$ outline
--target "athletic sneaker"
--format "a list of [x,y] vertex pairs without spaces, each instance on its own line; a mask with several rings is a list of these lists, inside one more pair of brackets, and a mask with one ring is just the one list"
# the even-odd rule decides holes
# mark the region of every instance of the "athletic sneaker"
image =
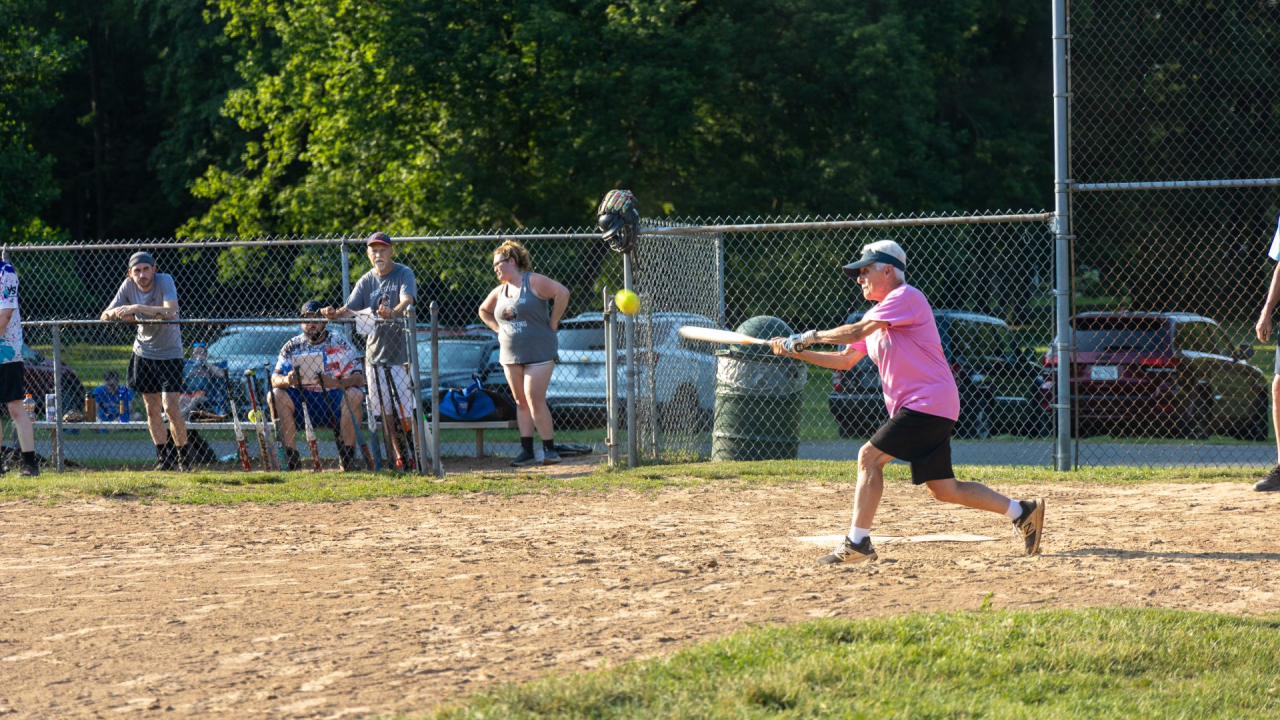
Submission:
[[163,445],[157,451],[157,461],[153,469],[155,471],[163,471],[165,472],[174,470],[176,466],[176,458],[171,445]]
[[38,463],[23,463],[20,472],[20,476],[29,477],[39,476],[40,474]]
[[1022,513],[1018,519],[1013,522],[1016,530],[1024,540],[1026,555],[1038,554],[1043,533],[1045,501],[1039,498],[1031,501],[1018,501],[1022,509]]
[[339,464],[342,471],[347,472],[352,472],[359,469],[356,458],[356,454],[354,446],[349,446],[339,443],[338,446]]
[[846,536],[840,545],[830,554],[818,558],[818,565],[828,565],[840,563],[854,563],[873,560],[877,559],[878,555],[873,549],[869,536],[856,544]]
[[1263,479],[1257,482],[1253,487],[1255,491],[1266,492],[1280,490],[1280,464],[1270,470]]
[[510,465],[514,467],[525,467],[534,465],[538,463],[535,453],[532,451],[522,449],[520,453],[514,458]]
[[177,469],[183,472],[191,472],[193,468],[190,458],[190,443],[186,445],[174,447],[174,456],[176,457]]
[[561,463],[561,459],[557,451],[553,449],[544,450],[542,461],[543,465],[551,465]]
[[285,465],[285,469],[289,471],[295,471],[299,469],[301,465],[301,458],[296,448],[290,448],[286,446],[284,448],[284,452],[286,461]]

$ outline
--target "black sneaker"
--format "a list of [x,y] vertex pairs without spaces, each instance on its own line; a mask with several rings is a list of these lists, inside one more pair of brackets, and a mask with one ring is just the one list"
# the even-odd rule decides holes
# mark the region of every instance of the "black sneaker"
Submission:
[[284,451],[286,462],[286,470],[291,471],[295,471],[299,469],[301,465],[301,459],[298,451],[294,448],[285,447]]
[[560,463],[561,459],[558,453],[553,449],[544,449],[543,453],[542,464],[547,465],[552,465]]
[[1024,540],[1026,555],[1038,554],[1043,533],[1045,501],[1039,498],[1031,501],[1018,501],[1022,508],[1022,515],[1013,522],[1016,530]]
[[156,464],[153,468],[154,471],[162,471],[166,472],[175,470],[176,464],[176,458],[171,445],[165,445],[158,451]]
[[510,465],[514,467],[525,467],[534,465],[538,462],[534,452],[522,449],[522,450],[513,460]]
[[1265,492],[1280,490],[1280,465],[1277,465],[1266,474],[1263,479],[1257,482],[1253,487],[1254,491]]
[[854,563],[874,560],[879,557],[873,548],[869,536],[856,544],[846,536],[839,547],[830,554],[822,556],[817,561],[819,565],[829,565],[841,563]]
[[338,448],[339,464],[342,471],[347,472],[351,472],[358,469],[355,447],[339,444]]
[[189,455],[190,444],[174,447],[173,454],[176,458],[176,463],[177,469],[183,472],[190,472],[193,470]]
[[32,477],[39,476],[40,472],[38,463],[23,463],[20,471],[20,475],[26,477]]

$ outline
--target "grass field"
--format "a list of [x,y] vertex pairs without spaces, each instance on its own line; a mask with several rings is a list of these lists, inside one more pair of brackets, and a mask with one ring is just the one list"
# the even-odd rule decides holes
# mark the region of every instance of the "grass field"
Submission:
[[[189,504],[324,502],[481,493],[513,496],[553,491],[583,493],[623,490],[648,493],[659,489],[708,485],[745,488],[790,483],[855,483],[856,463],[835,461],[762,461],[675,464],[611,470],[602,465],[588,474],[567,477],[506,471],[451,473],[442,479],[405,473],[374,473],[244,472],[237,470],[199,471],[191,473],[121,472],[110,471],[46,473],[36,478],[25,478],[12,473],[0,476],[0,500],[25,499],[48,503],[98,498],[121,498]],[[1256,469],[1097,467],[1082,472],[1060,473],[1044,467],[956,466],[959,477],[998,486],[1066,482],[1108,485],[1135,485],[1145,483],[1256,482]],[[907,482],[910,469],[896,463],[885,468],[890,482]]]
[[1034,612],[979,612],[916,615],[855,621],[821,621],[786,627],[757,628],[657,659],[635,662],[610,670],[549,678],[485,692],[430,716],[442,720],[493,718],[1020,718],[1272,718],[1280,707],[1280,686],[1273,671],[1280,659],[1280,618],[1252,618],[1160,610],[1096,609]]

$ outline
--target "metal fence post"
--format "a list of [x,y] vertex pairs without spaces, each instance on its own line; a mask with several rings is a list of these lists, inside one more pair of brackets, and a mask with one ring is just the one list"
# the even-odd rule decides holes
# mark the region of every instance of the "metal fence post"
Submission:
[[436,301],[431,301],[430,306],[431,338],[431,351],[432,355],[431,370],[432,395],[431,400],[431,434],[433,469],[436,477],[444,477],[444,472],[441,454],[441,446],[439,374],[439,307]]
[[[627,388],[625,408],[628,434],[627,443],[627,466],[633,468],[637,466],[637,451],[638,445],[636,411],[636,391],[637,379],[634,334],[634,316],[624,314],[624,341],[626,357],[626,366]],[[631,252],[623,253],[624,289],[633,290],[632,267]]]
[[52,451],[56,472],[64,472],[63,447],[63,414],[61,409],[63,392],[61,378],[62,371],[60,325],[54,324],[52,328],[52,343],[54,370],[55,420],[54,438]]
[[411,416],[412,425],[411,430],[414,440],[415,451],[414,456],[415,465],[414,472],[425,475],[427,466],[422,454],[428,445],[423,424],[423,410],[421,402],[420,374],[416,340],[416,305],[410,305],[406,308],[403,320],[404,329],[406,336],[406,345],[410,391],[412,393]]
[[344,305],[350,296],[350,267],[348,246],[346,242],[340,243],[341,271],[342,293],[341,304]]
[[611,301],[609,289],[606,285],[603,290],[604,325],[605,339],[606,407],[606,447],[609,467],[616,467],[618,461],[617,442],[617,398],[616,365],[617,358],[616,345],[616,329],[614,309]]
[[1056,406],[1057,432],[1055,455],[1055,467],[1059,472],[1073,469],[1070,451],[1071,433],[1070,381],[1071,357],[1069,350],[1071,343],[1070,312],[1071,286],[1070,258],[1071,248],[1070,225],[1070,196],[1071,192],[1069,130],[1068,45],[1066,0],[1052,0],[1053,19],[1054,117],[1054,187],[1055,209],[1053,220],[1055,243],[1055,306]]

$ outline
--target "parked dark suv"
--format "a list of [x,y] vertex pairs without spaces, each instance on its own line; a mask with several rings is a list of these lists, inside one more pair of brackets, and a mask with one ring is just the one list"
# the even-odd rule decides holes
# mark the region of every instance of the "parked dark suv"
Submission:
[[[961,410],[955,432],[958,436],[978,438],[1001,434],[1044,435],[1048,430],[1045,417],[1036,404],[1036,393],[1041,371],[1034,351],[1016,348],[1011,330],[1004,321],[988,315],[961,311],[935,310],[934,315],[945,356],[955,377],[960,396]],[[877,368],[870,358],[864,358],[850,371],[833,371],[833,388],[828,398],[829,408],[838,425],[841,437],[869,437],[888,417]],[[860,320],[865,313],[859,311],[846,316],[845,325]]]
[[[1137,432],[1158,436],[1203,439],[1217,433],[1243,439],[1266,440],[1268,433],[1270,383],[1265,373],[1247,361],[1254,354],[1251,343],[1234,344],[1215,320],[1194,314],[1133,312],[1081,313],[1071,319],[1076,350],[1072,358],[1072,399],[1079,435]],[[1056,400],[1056,357],[1049,355],[1044,360],[1046,372],[1041,387],[1040,403],[1047,415]]]

